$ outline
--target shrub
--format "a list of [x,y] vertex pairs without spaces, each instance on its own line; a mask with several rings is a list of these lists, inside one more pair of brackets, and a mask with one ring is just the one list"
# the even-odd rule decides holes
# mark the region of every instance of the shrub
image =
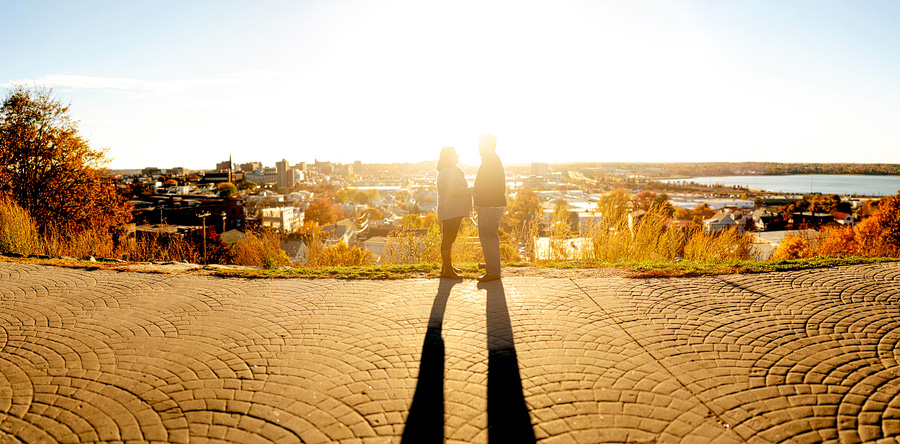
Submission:
[[842,228],[827,229],[823,232],[824,239],[819,250],[819,254],[835,256],[846,255],[862,255],[860,249],[859,245],[857,245],[854,230],[850,227],[840,227]]
[[771,259],[775,260],[794,259],[807,258],[815,256],[815,253],[812,249],[808,240],[798,236],[791,236],[784,239],[775,252]]
[[203,263],[209,263],[226,264],[230,262],[230,253],[227,245],[222,241],[221,237],[212,226],[208,226],[205,232],[201,229],[192,230],[185,234],[185,238],[192,246],[194,251],[199,251]]

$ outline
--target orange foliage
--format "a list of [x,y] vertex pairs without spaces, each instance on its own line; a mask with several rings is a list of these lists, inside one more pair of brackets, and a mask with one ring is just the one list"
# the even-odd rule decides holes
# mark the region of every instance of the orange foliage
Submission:
[[338,214],[334,207],[333,201],[320,197],[313,200],[313,202],[309,204],[304,214],[304,220],[314,222],[320,225],[327,225],[336,222],[338,219]]
[[900,194],[893,196],[889,196],[878,202],[873,214],[854,227],[850,228],[831,230],[822,246],[822,254],[851,255],[874,257],[900,257]]
[[807,258],[815,256],[815,252],[810,247],[808,240],[798,236],[793,236],[785,239],[774,253],[771,259],[775,260],[792,259]]
[[54,98],[50,89],[28,89],[18,85],[10,90],[0,109],[0,195],[8,195],[34,218],[42,232],[55,229],[73,233],[85,230],[107,230],[122,224],[131,218],[130,209],[123,196],[118,195],[115,183],[103,167],[108,161],[104,150],[93,150],[78,133],[76,123],[69,118],[69,106]]

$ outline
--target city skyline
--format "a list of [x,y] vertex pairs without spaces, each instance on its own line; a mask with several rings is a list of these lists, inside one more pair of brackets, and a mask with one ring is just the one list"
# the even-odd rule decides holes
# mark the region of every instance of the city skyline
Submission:
[[890,2],[729,2],[697,1],[680,2],[466,2],[440,3],[403,1],[269,2],[212,1],[184,2],[4,2],[10,24],[0,31],[9,63],[0,66],[0,86],[4,93],[15,84],[51,86],[60,100],[72,103],[71,115],[94,148],[108,147],[112,169],[179,166],[207,170],[231,153],[236,161],[261,161],[269,166],[278,160],[389,163],[434,160],[442,146],[456,146],[463,164],[478,164],[476,137],[488,131],[498,136],[498,152],[506,163],[555,162],[728,161],[900,163],[900,89],[899,32],[900,5]]

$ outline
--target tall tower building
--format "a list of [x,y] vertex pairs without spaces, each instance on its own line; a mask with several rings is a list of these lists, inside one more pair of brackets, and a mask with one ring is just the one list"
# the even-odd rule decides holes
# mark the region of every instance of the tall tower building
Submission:
[[276,183],[277,187],[289,187],[293,186],[293,172],[290,167],[288,161],[284,159],[281,161],[276,162],[276,175],[277,173]]

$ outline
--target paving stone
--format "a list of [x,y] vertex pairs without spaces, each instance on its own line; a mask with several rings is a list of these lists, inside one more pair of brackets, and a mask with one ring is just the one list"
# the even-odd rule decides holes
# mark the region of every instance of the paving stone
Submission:
[[436,437],[448,442],[567,442],[745,443],[770,442],[898,442],[900,434],[900,263],[886,263],[797,272],[670,279],[513,277],[487,286],[468,281],[254,280],[70,269],[0,261],[0,441],[21,442],[298,442],[397,443]]

